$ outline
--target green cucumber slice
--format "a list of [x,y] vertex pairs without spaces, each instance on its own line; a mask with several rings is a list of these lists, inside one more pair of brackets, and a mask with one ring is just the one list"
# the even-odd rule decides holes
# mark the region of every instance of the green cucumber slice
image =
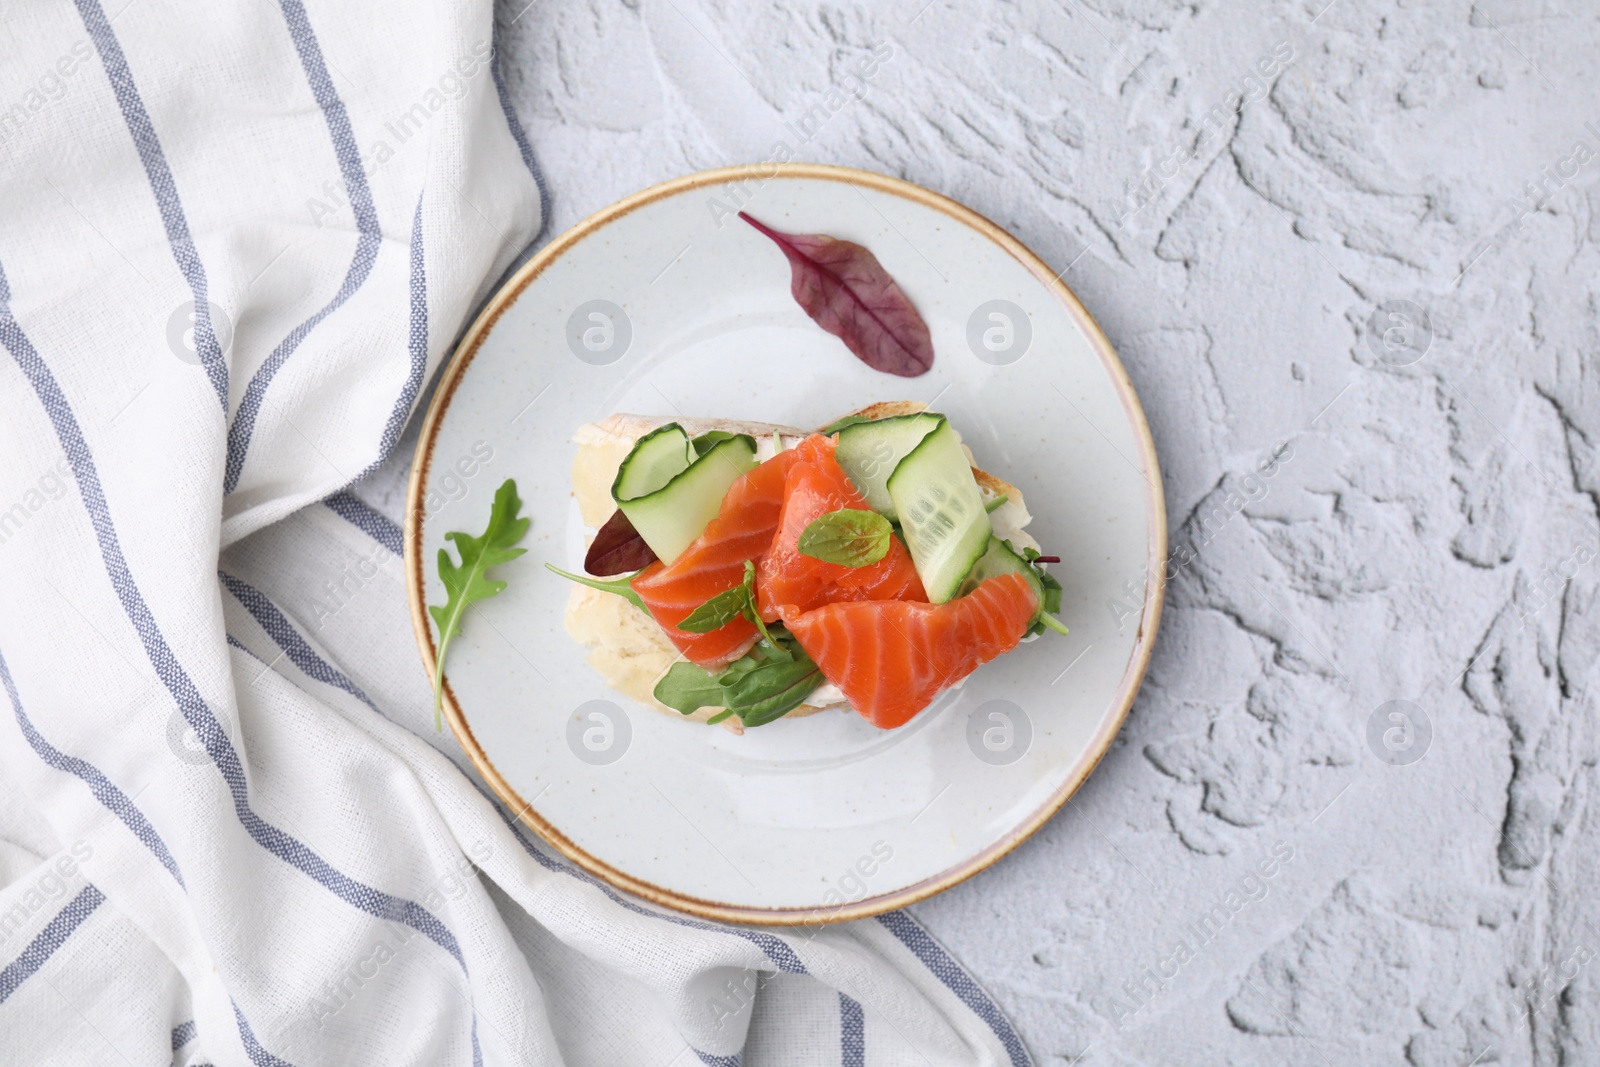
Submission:
[[818,431],[823,436],[831,436],[848,426],[875,421],[868,416],[862,415],[848,415],[840,418]]
[[898,520],[898,514],[887,484],[899,463],[945,420],[941,415],[923,412],[848,425],[839,431],[835,457],[871,507],[892,522]]
[[738,435],[728,431],[714,430],[700,434],[691,440],[695,455],[700,456],[710,451],[715,445]]
[[895,468],[886,485],[901,523],[903,536],[931,603],[943,603],[953,598],[974,564],[987,552],[993,531],[978,485],[953,427],[941,416],[937,424]]
[[1045,602],[1045,588],[1039,573],[1008,541],[996,536],[991,536],[987,549],[961,583],[958,595],[966,595],[974,590],[983,580],[1008,573],[1018,573],[1026,578],[1033,589],[1041,612]]
[[971,593],[983,580],[1008,573],[1022,574],[1033,590],[1039,606],[1025,634],[1029,635],[1040,633],[1047,628],[1065,634],[1066,627],[1050,613],[1060,609],[1061,587],[1058,581],[1032,564],[1031,559],[1016,550],[1010,542],[997,536],[992,536],[987,550],[962,582],[958,594],[964,596]]
[[[720,440],[653,491],[624,500],[614,492],[619,507],[660,560],[670,564],[703,532],[707,524],[717,515],[723,500],[734,481],[756,465],[756,443],[751,436],[739,434]],[[617,484],[623,486],[629,466],[639,451],[637,446],[619,473]],[[641,474],[637,484],[649,484]],[[664,460],[656,469],[668,469]],[[691,448],[685,437],[682,447]]]
[[641,437],[620,466],[612,487],[612,498],[619,503],[643,497],[663,487],[697,458],[686,433],[678,423],[668,423]]

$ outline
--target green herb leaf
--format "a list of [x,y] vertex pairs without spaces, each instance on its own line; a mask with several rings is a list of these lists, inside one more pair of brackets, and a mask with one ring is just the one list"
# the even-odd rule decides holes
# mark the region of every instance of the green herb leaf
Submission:
[[795,708],[826,679],[797,642],[780,624],[774,624],[772,632],[743,656],[715,674],[686,661],[675,663],[657,684],[654,691],[655,699],[687,716],[704,707],[723,707],[722,711],[705,721],[713,725],[737,713],[745,727],[769,724]]
[[[755,646],[752,653],[760,657],[761,662],[769,662],[773,661],[788,662],[794,660],[794,652],[790,651],[790,644],[798,651],[798,643],[791,638],[785,641],[775,635],[770,635]],[[775,627],[780,625],[775,623]]]
[[503,581],[489,579],[486,573],[490,568],[509,561],[523,554],[527,550],[513,547],[526,533],[531,520],[520,516],[521,504],[514,480],[508,478],[496,491],[487,528],[479,538],[457,531],[446,532],[445,538],[454,543],[460,556],[459,564],[452,562],[446,548],[440,548],[438,555],[438,572],[448,594],[447,603],[441,606],[429,605],[428,609],[439,631],[434,682],[436,713],[436,731],[442,731],[442,696],[444,664],[453,637],[461,632],[461,622],[467,606],[498,594],[507,584]]
[[754,670],[768,661],[761,646],[757,645],[740,658],[727,665],[717,677],[719,684],[725,687],[732,684],[735,679],[744,674]]
[[755,568],[752,560],[744,563],[745,576],[741,585],[714,596],[690,613],[676,628],[687,632],[704,633],[716,630],[742,616],[755,626],[765,641],[780,653],[782,651],[758,613],[754,589]]
[[605,580],[592,578],[567,572],[546,562],[545,567],[554,573],[577,583],[602,591],[622,596],[648,615],[649,611],[642,599],[631,587],[631,581],[639,572],[617,579]]
[[744,585],[748,593],[745,617],[756,627],[765,643],[770,647],[769,652],[779,658],[789,658],[759,614],[754,587],[755,579],[755,566],[753,561],[747,560],[744,565],[745,569]]
[[1063,588],[1060,582],[1046,571],[1035,567],[1044,586],[1044,602],[1041,609],[1047,613],[1053,614],[1060,611],[1063,593]]
[[817,518],[807,525],[798,539],[798,550],[802,554],[822,561],[850,567],[868,566],[881,561],[889,551],[892,528],[889,521],[875,511],[845,508],[830,512]]
[[992,513],[1007,502],[1009,498],[1007,494],[1000,494],[1000,495],[985,502],[984,506],[986,513]]
[[723,692],[717,677],[695,664],[685,661],[680,661],[673,664],[654,688],[653,695],[661,703],[688,716],[703,707],[721,707],[723,703]]
[[745,615],[751,596],[749,586],[742,584],[714,596],[703,603],[676,625],[678,629],[691,633],[706,633],[716,630]]
[[807,656],[786,662],[772,662],[743,673],[722,686],[727,707],[740,717],[746,728],[764,725],[779,718],[797,706],[822,683],[823,679],[819,668]]

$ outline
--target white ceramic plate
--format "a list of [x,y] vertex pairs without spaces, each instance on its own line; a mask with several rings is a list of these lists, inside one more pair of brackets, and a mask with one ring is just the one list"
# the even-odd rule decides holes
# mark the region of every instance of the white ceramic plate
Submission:
[[[469,612],[447,662],[449,721],[467,752],[513,810],[556,848],[596,876],[660,904],[707,917],[754,923],[834,921],[878,913],[944,889],[994,862],[1049,819],[1089,774],[1122,723],[1147,665],[1159,614],[1166,531],[1155,452],[1138,401],[1107,339],[1055,272],[994,224],[950,200],[899,180],[842,168],[793,165],[705,172],[655,187],[604,210],[551,243],[506,285],[467,334],[438,391],[421,436],[409,493],[406,550],[411,609],[422,657],[431,677],[435,643],[424,605],[446,600],[433,563],[447,530],[482,532],[495,486],[514,476],[531,522],[526,556],[500,569],[510,587]],[[754,420],[813,428],[876,400],[927,401],[949,415],[983,467],[1020,487],[1035,518],[1028,529],[1060,563],[1068,638],[1049,633],[984,667],[900,730],[882,733],[851,713],[826,712],[734,734],[648,709],[609,689],[562,626],[570,586],[541,568],[545,561],[581,572],[583,533],[568,481],[576,427],[615,412]],[[778,247],[730,214],[739,206],[780,231],[829,233],[871,248],[927,319],[938,356],[930,373],[908,380],[871,371],[807,318],[789,295],[789,268]],[[599,324],[600,353],[569,343],[569,333]]]

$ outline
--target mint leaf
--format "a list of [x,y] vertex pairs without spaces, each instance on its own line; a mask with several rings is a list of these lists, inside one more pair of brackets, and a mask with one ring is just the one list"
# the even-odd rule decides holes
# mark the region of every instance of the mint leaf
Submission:
[[467,606],[496,595],[506,587],[506,582],[487,578],[488,569],[521,556],[527,549],[511,547],[524,537],[531,520],[520,516],[521,503],[513,479],[507,479],[497,490],[492,504],[489,522],[483,534],[477,537],[458,531],[446,532],[445,540],[453,541],[460,556],[459,564],[452,562],[446,548],[440,548],[438,555],[439,576],[448,594],[447,603],[441,606],[429,605],[428,610],[439,631],[434,680],[437,731],[442,731],[442,698],[444,663],[453,637],[461,632],[461,621]]
[[677,624],[677,629],[691,633],[706,633],[716,630],[745,615],[751,599],[749,586],[742,584],[714,596],[703,603]]
[[798,551],[802,554],[822,561],[850,567],[868,566],[881,561],[889,551],[892,528],[887,519],[875,511],[845,508],[830,512],[817,518],[807,525],[798,539]]
[[721,707],[723,703],[722,689],[717,678],[703,668],[685,660],[674,663],[654,688],[653,695],[661,703],[688,716],[703,707]]
[[754,588],[755,568],[753,561],[746,560],[744,565],[745,575],[742,584],[710,598],[677,624],[677,628],[686,632],[699,633],[712,632],[742,616],[754,625],[767,643],[780,655],[786,655],[771,634],[758,613]]

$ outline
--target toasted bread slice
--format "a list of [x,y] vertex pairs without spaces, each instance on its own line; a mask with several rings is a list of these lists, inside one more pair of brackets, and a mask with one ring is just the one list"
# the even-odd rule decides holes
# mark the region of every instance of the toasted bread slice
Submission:
[[[613,688],[643,704],[677,717],[681,715],[653,698],[654,685],[681,656],[661,629],[622,597],[573,584],[564,622],[570,636],[590,649],[587,660]],[[678,422],[691,437],[714,430],[748,434],[757,441],[757,458],[763,461],[812,432],[789,426],[745,421],[617,414],[579,428],[572,437],[579,450],[572,466],[573,493],[585,525],[595,532],[617,509],[610,492],[618,469],[640,437],[666,423]],[[1032,520],[1018,488],[974,466],[974,475],[986,500],[1007,498],[990,514],[995,533],[1019,548],[1039,546],[1023,529]],[[835,686],[824,684],[787,716],[793,718],[830,708],[851,710]],[[878,402],[850,414],[875,419],[921,412],[927,405],[913,401]],[[721,709],[703,708],[690,717],[703,721]],[[742,726],[734,716],[721,724],[740,734]]]

